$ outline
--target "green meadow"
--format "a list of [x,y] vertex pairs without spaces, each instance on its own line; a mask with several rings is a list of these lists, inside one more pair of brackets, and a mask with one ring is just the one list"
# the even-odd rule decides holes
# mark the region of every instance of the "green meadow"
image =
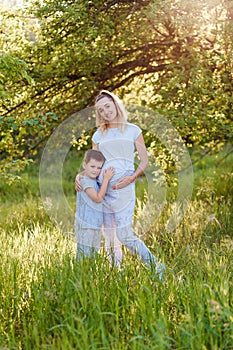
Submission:
[[[205,157],[194,165],[194,185],[193,196],[183,220],[173,232],[166,232],[164,228],[168,218],[170,209],[169,202],[157,219],[153,219],[153,209],[147,199],[144,182],[137,181],[138,200],[134,225],[136,233],[140,235],[156,256],[168,266],[166,278],[162,283],[154,278],[153,272],[142,264],[140,260],[125,251],[123,264],[120,271],[110,265],[103,249],[96,259],[86,259],[81,262],[75,260],[76,243],[73,235],[65,235],[49,218],[43,206],[38,185],[38,164],[30,165],[23,175],[23,182],[11,185],[0,184],[0,199],[1,258],[0,271],[0,349],[45,350],[99,349],[126,350],[156,349],[161,350],[224,350],[233,349],[233,275],[232,271],[233,253],[233,154],[223,159],[224,153]],[[71,206],[75,207],[74,177],[77,169],[75,160],[69,159],[63,185]]]

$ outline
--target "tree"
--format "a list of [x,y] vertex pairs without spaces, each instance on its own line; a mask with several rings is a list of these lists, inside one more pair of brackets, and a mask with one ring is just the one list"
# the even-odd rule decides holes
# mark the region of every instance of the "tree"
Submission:
[[[25,27],[23,28],[21,21],[16,21],[13,10],[1,11],[0,17],[1,21],[1,29],[0,42],[3,50],[0,54],[0,97],[1,103],[0,108],[3,113],[0,117],[0,177],[10,183],[16,180],[20,179],[20,171],[31,161],[31,157],[33,152],[33,148],[30,149],[30,158],[27,150],[29,145],[30,135],[40,135],[40,132],[49,124],[48,120],[55,117],[52,115],[45,115],[35,116],[26,114],[20,114],[15,107],[20,99],[20,94],[24,94],[27,87],[32,88],[34,83],[28,72],[28,68],[26,64],[20,57],[19,51],[22,45],[25,44]],[[17,88],[21,89],[17,94]]]
[[[216,150],[220,146],[227,142],[232,142],[233,131],[232,126],[233,79],[232,44],[232,7],[229,11],[229,2],[224,2],[222,6],[218,3],[188,1],[164,1],[163,6],[157,5],[151,6],[149,15],[151,25],[159,32],[162,38],[169,40],[169,47],[166,52],[167,68],[156,76],[150,75],[138,82],[139,89],[142,94],[148,93],[150,101],[148,105],[162,114],[167,116],[177,128],[188,145]],[[161,26],[161,18],[165,19]]]
[[[16,51],[26,62],[29,75],[33,78],[34,86],[29,85],[22,81],[15,82],[10,88],[12,99],[4,103],[1,112],[5,119],[16,114],[22,118],[34,119],[39,122],[43,120],[41,116],[46,116],[46,122],[40,130],[36,129],[23,137],[30,146],[22,145],[25,152],[30,153],[40,144],[40,140],[49,136],[56,123],[50,116],[57,116],[57,122],[64,120],[71,114],[92,104],[98,91],[103,88],[118,92],[125,101],[133,101],[147,106],[162,114],[172,122],[189,145],[195,145],[210,149],[232,139],[232,9],[229,1],[217,2],[185,0],[146,0],[106,0],[78,1],[47,0],[42,3],[35,1],[29,17],[34,16],[39,24],[39,29],[33,32],[34,41],[28,36],[22,47],[18,45]],[[139,96],[134,99],[133,94]]]

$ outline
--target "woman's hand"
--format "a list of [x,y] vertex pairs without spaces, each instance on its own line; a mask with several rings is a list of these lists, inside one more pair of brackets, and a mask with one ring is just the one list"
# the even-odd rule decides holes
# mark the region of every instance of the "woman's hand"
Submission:
[[112,186],[112,190],[113,188],[114,190],[123,188],[127,186],[133,182],[135,181],[134,176],[125,176],[121,178],[120,178],[116,184]]
[[77,192],[82,191],[82,186],[80,182],[80,181],[82,177],[82,175],[81,174],[77,174],[76,178],[75,179],[75,189]]

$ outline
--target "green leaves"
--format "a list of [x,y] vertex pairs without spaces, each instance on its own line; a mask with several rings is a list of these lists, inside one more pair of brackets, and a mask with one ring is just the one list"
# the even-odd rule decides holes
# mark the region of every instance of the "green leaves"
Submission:
[[[6,119],[4,129],[8,126],[19,144],[23,128],[28,135],[22,146],[29,157],[31,150],[42,145],[54,127],[74,113],[94,104],[94,99],[100,89],[114,90],[127,102],[143,105],[154,110],[171,121],[187,144],[204,148],[214,148],[226,141],[232,141],[232,80],[232,26],[228,2],[221,3],[205,1],[182,0],[150,1],[115,1],[109,0],[77,1],[47,0],[42,2],[35,1],[31,9],[26,9],[22,16],[11,11],[9,15],[1,13],[1,30],[0,41],[4,51],[4,58],[0,63],[0,96],[3,101],[1,106],[0,115],[15,120]],[[142,118],[139,123],[143,124]]]
[[12,55],[8,53],[0,53],[0,98],[6,98],[9,94],[10,86],[12,83],[16,83],[20,80],[25,80],[28,84],[32,84],[33,82],[32,78],[28,75],[27,68],[25,62],[17,57]]

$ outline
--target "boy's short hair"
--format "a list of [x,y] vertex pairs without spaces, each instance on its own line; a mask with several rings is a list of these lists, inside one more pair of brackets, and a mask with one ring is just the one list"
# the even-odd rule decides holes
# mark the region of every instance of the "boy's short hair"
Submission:
[[100,151],[91,149],[87,151],[86,152],[84,158],[84,162],[87,163],[92,159],[93,159],[99,162],[105,162],[105,158],[103,154]]

